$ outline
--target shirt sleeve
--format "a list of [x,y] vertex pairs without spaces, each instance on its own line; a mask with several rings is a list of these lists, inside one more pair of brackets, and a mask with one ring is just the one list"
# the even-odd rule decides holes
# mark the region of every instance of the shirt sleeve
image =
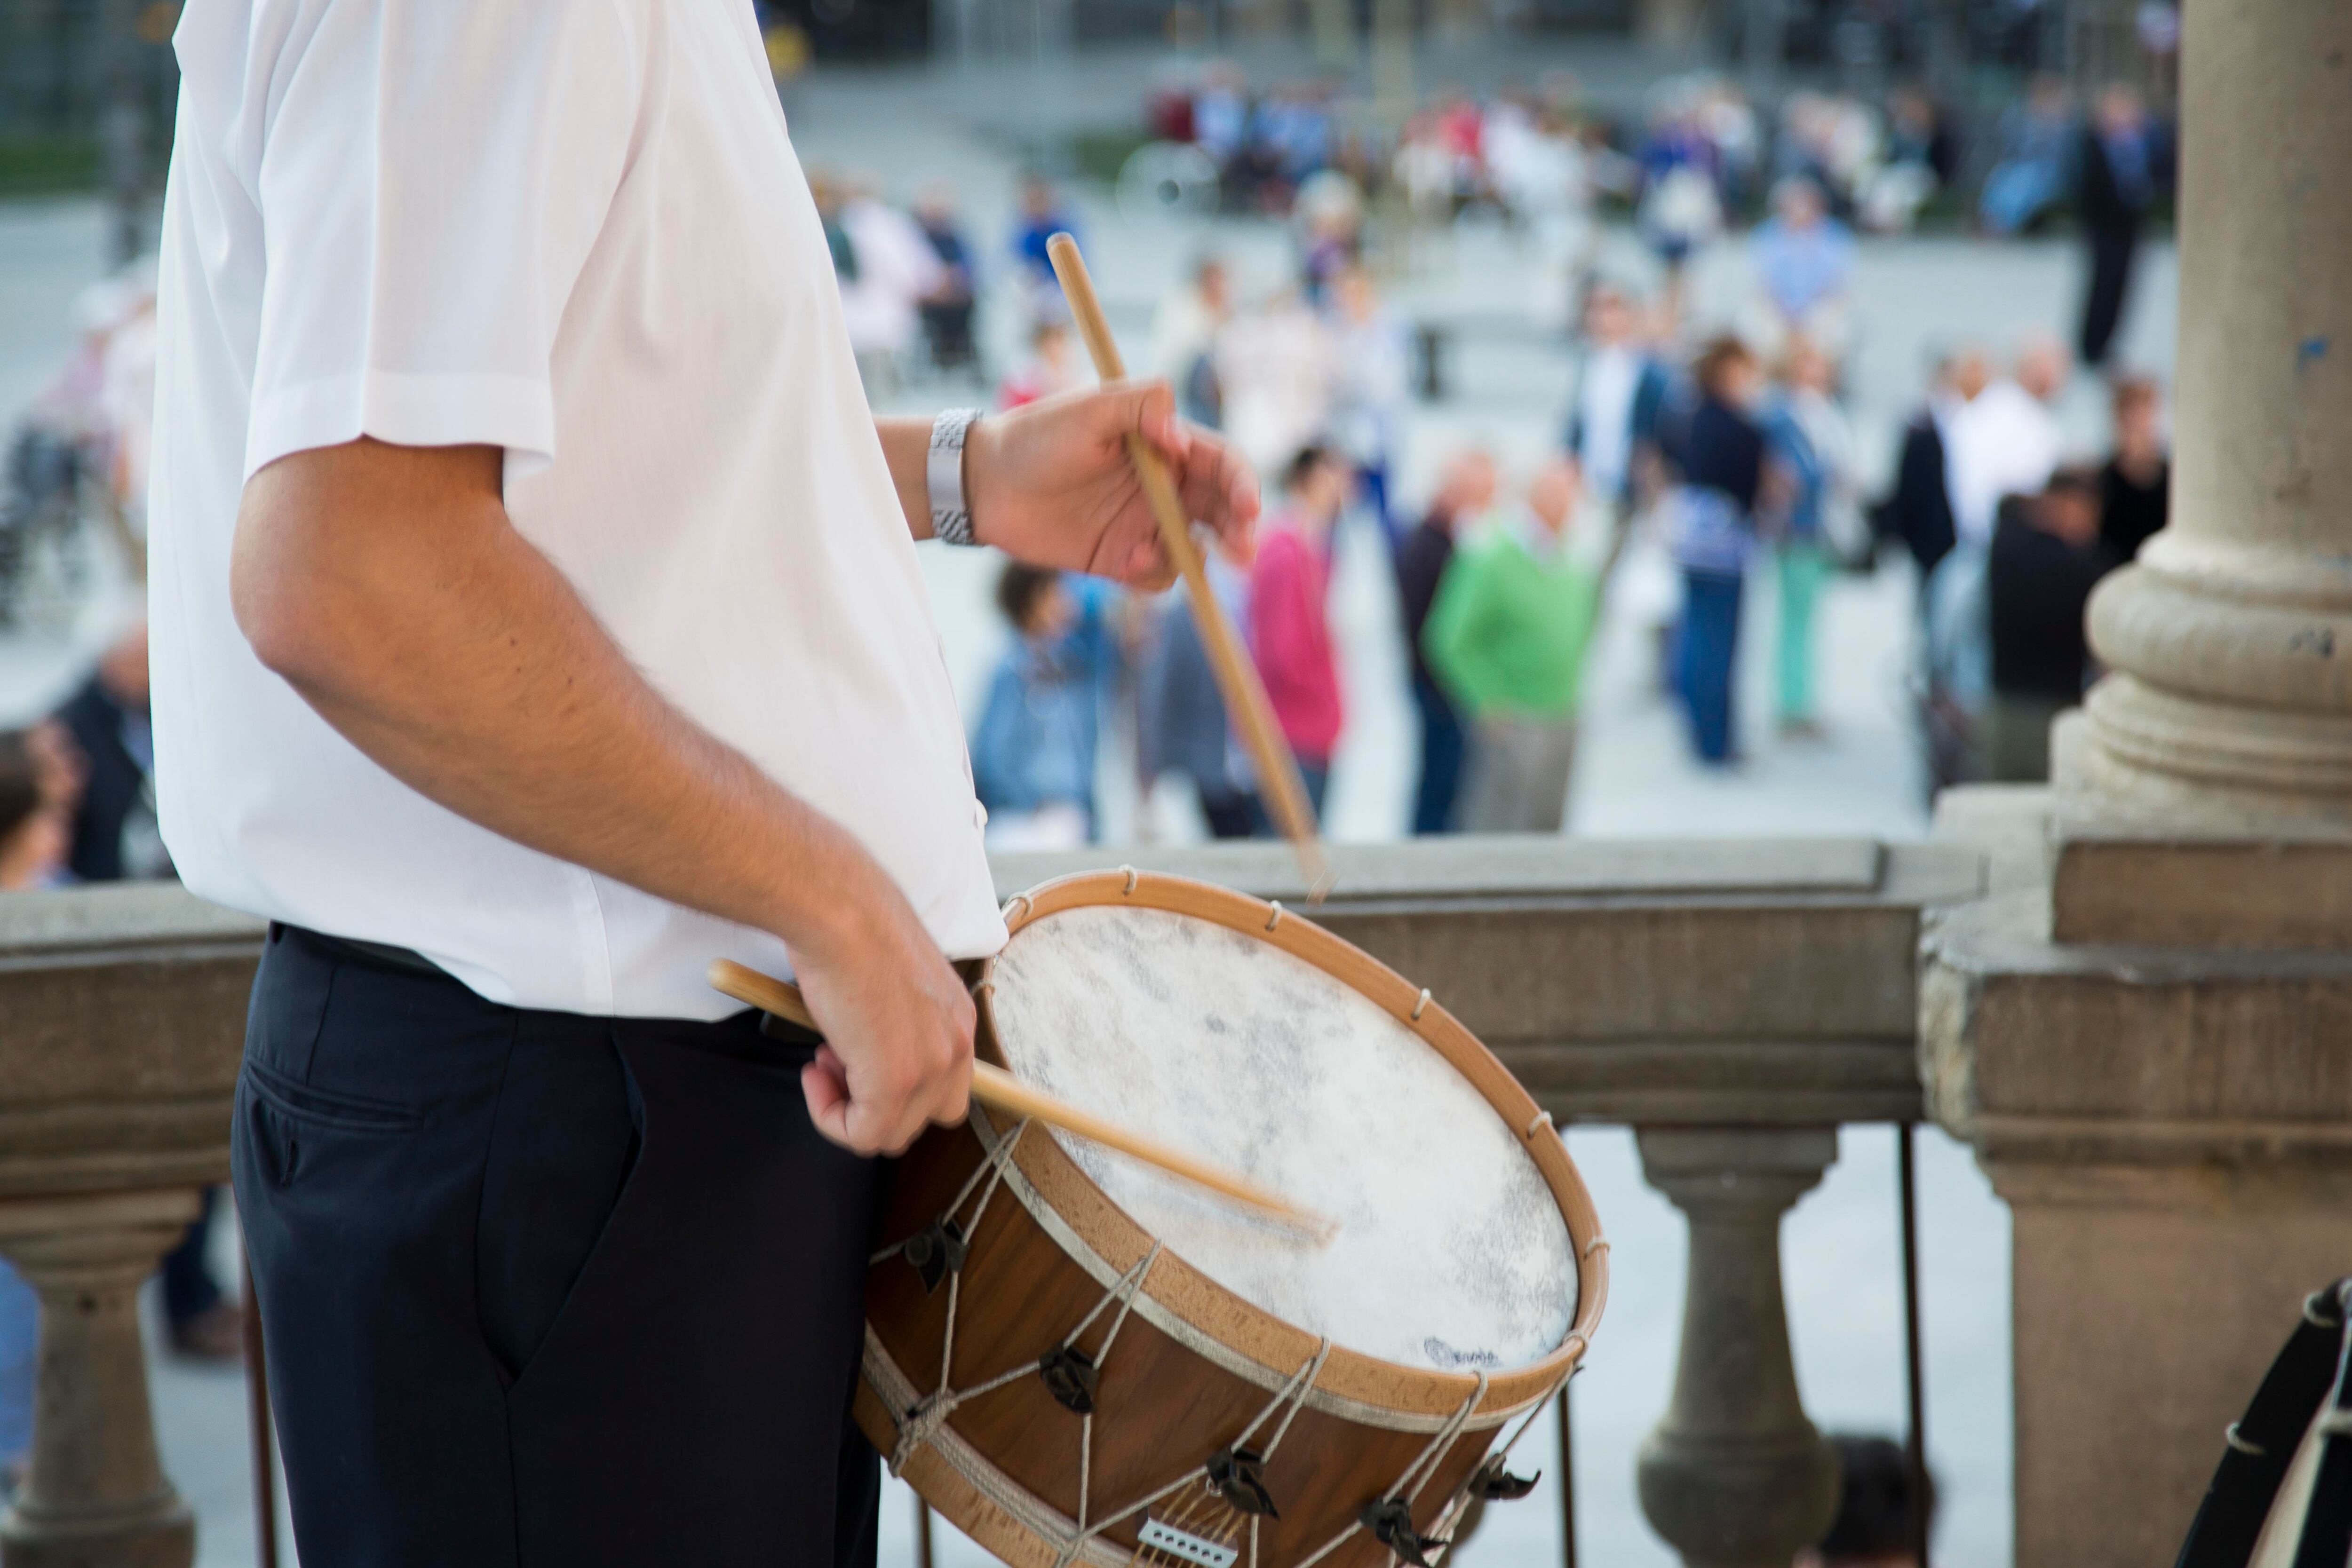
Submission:
[[642,38],[613,0],[310,0],[299,5],[278,58],[253,184],[265,234],[265,277],[245,461],[247,476],[284,455],[369,436],[403,445],[489,444],[506,448],[510,477],[543,466],[555,454],[551,361],[557,327],[625,171],[637,120]]

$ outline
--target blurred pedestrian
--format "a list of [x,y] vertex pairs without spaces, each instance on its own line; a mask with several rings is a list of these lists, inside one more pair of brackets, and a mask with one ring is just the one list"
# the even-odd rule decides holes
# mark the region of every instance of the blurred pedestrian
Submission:
[[2111,399],[2114,435],[2113,454],[2101,471],[2101,537],[2118,563],[2132,560],[2147,540],[2165,527],[2168,519],[2169,463],[2162,419],[2162,396],[2157,382],[2144,376],[2125,376],[2114,382]]
[[81,784],[78,759],[56,726],[47,724],[22,730],[0,731],[0,893],[36,891],[70,883],[73,879],[68,861],[71,841],[71,819]]
[[53,716],[82,758],[87,778],[74,818],[69,865],[77,880],[89,882],[168,877],[173,871],[156,820],[153,782],[154,755],[149,705],[148,637],[143,617],[109,645],[87,680]]
[[2054,405],[2074,371],[2067,349],[2055,337],[2038,332],[2021,341],[2010,376],[1993,381],[1952,415],[1946,435],[1956,528],[1960,543],[1981,547],[1990,538],[1999,502],[2007,495],[2037,493],[2055,467],[2063,450],[2063,434]]
[[2064,198],[2075,148],[2076,123],[2072,98],[2063,78],[2043,74],[2032,81],[2025,97],[2004,111],[1996,127],[1999,159],[1984,181],[1979,198],[1979,215],[1987,231],[1999,235],[2015,235],[2030,227]]
[[992,846],[1026,849],[1067,848],[1085,844],[1094,836],[1092,805],[1100,695],[1097,674],[1067,637],[1076,620],[1073,602],[1057,572],[1015,562],[1007,565],[998,581],[997,602],[1014,635],[993,676],[970,748],[975,792],[989,814],[987,835]]
[[1753,412],[1764,380],[1754,352],[1735,337],[1709,342],[1693,367],[1701,399],[1690,418],[1677,458],[1681,482],[1674,497],[1669,548],[1683,575],[1684,596],[1677,643],[1677,685],[1687,712],[1695,751],[1703,763],[1721,767],[1737,761],[1734,680],[1745,572],[1756,545],[1757,513],[1765,480],[1766,443]]
[[1223,396],[1224,431],[1232,443],[1259,473],[1280,473],[1304,445],[1321,443],[1330,427],[1338,370],[1330,333],[1323,318],[1307,305],[1297,287],[1286,287],[1234,317],[1218,335],[1214,361]]
[[1645,340],[1643,318],[1630,296],[1620,286],[1602,280],[1589,290],[1583,318],[1585,352],[1579,365],[1577,387],[1565,444],[1579,464],[1587,492],[1625,517],[1643,504],[1644,489],[1656,484],[1660,425],[1670,391],[1670,377]]
[[1454,829],[1456,801],[1466,760],[1467,735],[1463,718],[1430,665],[1424,647],[1425,627],[1463,529],[1482,517],[1494,503],[1496,479],[1493,458],[1485,450],[1474,448],[1455,455],[1449,462],[1426,512],[1400,545],[1396,561],[1402,629],[1407,644],[1415,705],[1421,722],[1420,766],[1416,784],[1412,831],[1416,835],[1443,833]]
[[1998,782],[2043,782],[2049,778],[2049,730],[2057,715],[2080,703],[2091,667],[2084,622],[2087,601],[2099,578],[2119,562],[2100,540],[2099,478],[2087,469],[2065,468],[2055,473],[2039,495],[2007,497],[1990,548],[1987,576],[1992,685],[1979,724],[1980,749],[1987,776]]
[[1717,152],[1698,124],[1695,108],[1672,102],[1658,112],[1640,155],[1642,192],[1636,210],[1636,228],[1667,270],[1667,308],[1679,317],[1684,269],[1691,256],[1722,231],[1725,216]]
[[952,189],[943,183],[929,187],[916,207],[916,220],[939,266],[934,285],[920,303],[921,320],[932,363],[938,370],[950,371],[977,367],[978,350],[973,329],[977,291],[974,254],[959,216]]
[[1855,456],[1851,425],[1834,399],[1837,366],[1813,340],[1799,335],[1784,347],[1765,423],[1769,452],[1789,479],[1775,538],[1779,609],[1776,665],[1780,731],[1786,737],[1815,739],[1822,732],[1815,706],[1816,612],[1819,596],[1841,562],[1865,548],[1856,497]]
[[1032,173],[1023,181],[1011,245],[1024,294],[1033,319],[1064,321],[1068,312],[1050,260],[1048,243],[1056,233],[1078,234],[1077,225],[1051,182],[1041,174]]
[[1084,386],[1091,378],[1089,370],[1080,362],[1069,326],[1058,319],[1039,319],[1030,329],[1030,356],[1005,379],[999,390],[999,407],[1009,411]]
[[2104,366],[2125,310],[2141,232],[2148,214],[2168,186],[2166,148],[2137,92],[2128,85],[2112,84],[2101,92],[2082,137],[2076,158],[2076,200],[2087,249],[2088,269],[2077,346],[2083,364],[2095,368]]
[[2011,376],[1995,381],[1955,413],[1947,430],[1947,458],[1958,545],[1936,568],[1927,593],[1927,632],[1932,685],[1963,713],[1973,715],[1983,707],[1990,687],[1986,573],[1987,551],[2001,503],[2008,497],[2040,493],[2063,455],[2063,436],[2053,405],[2072,372],[2067,349],[2055,339],[2044,334],[2029,338],[2020,350]]
[[1922,89],[1908,86],[1896,88],[1888,97],[1885,161],[1869,175],[1858,198],[1858,216],[1864,226],[1880,233],[1906,232],[1914,226],[1920,209],[1958,177],[1960,169],[1959,148],[1948,117],[1931,96]]
[[1292,213],[1298,250],[1298,272],[1306,299],[1318,308],[1328,306],[1330,285],[1346,270],[1359,264],[1362,249],[1363,194],[1351,178],[1339,170],[1326,169],[1310,176],[1298,188]]
[[1607,567],[1579,558],[1570,533],[1581,499],[1581,482],[1572,459],[1559,458],[1544,467],[1508,519],[1454,553],[1421,638],[1429,664],[1475,731],[1463,822],[1473,832],[1559,832],[1566,819],[1582,675]]
[[[1181,774],[1193,784],[1203,820],[1213,839],[1245,838],[1255,833],[1259,810],[1248,761],[1235,744],[1224,700],[1184,589],[1166,593],[1153,609],[1138,673],[1138,745],[1140,784],[1145,797],[1167,772]],[[1233,624],[1247,624],[1247,580],[1243,572],[1214,549],[1204,552],[1203,568],[1213,591]]]
[[904,379],[908,359],[921,330],[920,305],[941,287],[946,273],[924,232],[907,213],[882,200],[869,183],[859,181],[846,187],[836,219],[855,257],[854,274],[839,278],[843,319],[866,387],[878,393],[897,387]]
[[1311,803],[1321,812],[1330,766],[1344,723],[1344,707],[1328,613],[1329,535],[1349,499],[1351,476],[1343,459],[1327,448],[1310,444],[1300,450],[1286,468],[1280,502],[1263,523],[1248,594],[1248,641],[1274,712],[1300,768]]
[[1188,284],[1166,295],[1155,312],[1152,333],[1151,361],[1155,371],[1174,388],[1184,417],[1211,429],[1222,428],[1223,398],[1214,355],[1217,336],[1233,313],[1228,269],[1222,259],[1211,254],[1195,260]]
[[1871,522],[1877,536],[1902,543],[1915,562],[1919,591],[1924,597],[1933,571],[1956,543],[1957,532],[1949,479],[1947,433],[1953,419],[1990,382],[1990,367],[1981,350],[1966,347],[1938,358],[1930,368],[1927,398],[1906,423],[1899,441],[1893,486],[1874,510]]
[[1932,1479],[1919,1496],[1907,1453],[1901,1444],[1885,1437],[1832,1435],[1827,1439],[1837,1458],[1840,1473],[1840,1502],[1831,1528],[1818,1543],[1797,1553],[1794,1568],[1922,1568],[1916,1551],[1916,1511],[1932,1521],[1936,1500]]
[[1809,177],[1794,176],[1779,181],[1772,193],[1772,216],[1754,231],[1749,243],[1750,257],[1764,295],[1783,333],[1801,334],[1832,345],[1843,345],[1846,327],[1845,315],[1855,264],[1855,244],[1851,229],[1831,215],[1822,188]]
[[1391,455],[1398,446],[1410,398],[1408,339],[1404,323],[1384,306],[1369,270],[1357,264],[1340,272],[1333,282],[1328,319],[1333,364],[1332,441],[1357,471],[1362,497],[1373,513],[1392,553],[1401,544],[1401,526],[1391,508],[1390,484]]

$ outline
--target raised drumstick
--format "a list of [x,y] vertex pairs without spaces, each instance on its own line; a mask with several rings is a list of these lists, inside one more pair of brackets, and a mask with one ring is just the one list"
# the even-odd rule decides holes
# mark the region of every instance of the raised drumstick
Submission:
[[[1014,1117],[1034,1119],[1095,1142],[1232,1199],[1266,1211],[1326,1241],[1337,1229],[1336,1223],[1244,1178],[1108,1121],[1027,1084],[991,1063],[974,1061],[971,1096],[983,1104]],[[724,995],[814,1032],[822,1032],[797,986],[721,958],[709,965],[707,981]]]
[[[1138,434],[1129,433],[1125,443],[1166,549],[1185,582],[1190,605],[1223,699],[1256,766],[1273,819],[1297,853],[1311,904],[1322,901],[1333,880],[1318,835],[1318,824],[1295,758],[1275,718],[1260,678],[1209,585],[1184,507],[1161,456]],[[1124,366],[1074,237],[1060,232],[1048,240],[1049,257],[1098,375],[1107,382],[1125,378]]]

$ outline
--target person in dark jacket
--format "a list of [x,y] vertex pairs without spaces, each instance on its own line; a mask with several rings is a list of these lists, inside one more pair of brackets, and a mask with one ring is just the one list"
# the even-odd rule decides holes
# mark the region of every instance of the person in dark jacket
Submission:
[[1951,414],[1990,382],[1990,367],[1982,352],[1969,348],[1940,358],[1932,369],[1927,400],[1906,423],[1901,438],[1893,488],[1873,510],[1873,525],[1879,537],[1900,543],[1914,559],[1923,591],[1936,567],[1957,544],[1957,528],[1950,494],[1943,428]]
[[2133,88],[2118,84],[2104,90],[2083,132],[2077,158],[2077,204],[2088,247],[2089,271],[2078,342],[2082,363],[2094,369],[2105,363],[2126,307],[2140,233],[2147,215],[2168,186],[2168,174],[2163,140]]
[[148,639],[142,622],[107,649],[89,680],[54,716],[78,747],[89,774],[76,819],[68,865],[76,879],[86,882],[150,879],[172,874],[155,818],[152,793],[153,750],[149,713]]
[[2132,560],[2147,539],[2165,527],[2168,518],[2169,467],[2161,419],[2161,396],[2156,382],[2147,377],[2119,377],[2112,389],[2115,452],[2101,471],[2101,538],[2118,562]]
[[941,269],[939,285],[919,304],[919,313],[933,364],[942,371],[977,368],[978,351],[973,329],[977,285],[972,251],[958,217],[951,188],[940,184],[927,192],[915,208],[915,217]]
[[1425,516],[1401,541],[1396,562],[1402,632],[1410,653],[1414,698],[1422,721],[1421,763],[1412,831],[1417,835],[1451,831],[1468,747],[1464,720],[1428,665],[1423,648],[1423,633],[1446,569],[1454,556],[1457,531],[1494,504],[1496,473],[1490,455],[1475,449],[1458,455],[1449,465]]
[[1990,778],[1995,782],[2042,782],[2049,777],[2049,727],[2059,714],[2079,703],[2092,666],[2084,623],[2086,604],[2097,580],[2119,562],[2100,538],[2099,478],[2087,469],[2060,469],[2039,496],[2009,497],[2001,504],[1988,559],[1987,583],[1991,658],[1991,691],[1980,721],[1983,757]]
[[[149,714],[148,636],[142,621],[108,647],[86,684],[52,716],[72,742],[87,774],[73,821],[68,864],[74,879],[84,882],[154,879],[173,874],[154,812],[152,736]],[[203,1194],[203,1209],[179,1246],[164,1259],[161,1272],[169,1340],[176,1353],[198,1361],[235,1361],[242,1352],[242,1310],[229,1298],[211,1268],[207,1247],[218,1191],[210,1187]]]
[[1676,495],[1669,548],[1684,575],[1684,597],[1676,658],[1677,686],[1687,709],[1694,748],[1702,763],[1723,767],[1738,761],[1734,694],[1740,611],[1747,565],[1755,549],[1768,465],[1767,438],[1753,412],[1764,385],[1761,367],[1752,350],[1736,338],[1723,338],[1705,348],[1693,369],[1700,394],[1676,455],[1682,485]]

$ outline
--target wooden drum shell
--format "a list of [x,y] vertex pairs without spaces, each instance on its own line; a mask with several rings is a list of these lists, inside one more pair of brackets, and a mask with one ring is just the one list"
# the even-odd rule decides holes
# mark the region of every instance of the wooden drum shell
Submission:
[[[1354,1525],[1452,1423],[1458,1428],[1412,1501],[1414,1528],[1429,1535],[1508,1422],[1535,1409],[1581,1358],[1606,1301],[1608,1252],[1588,1196],[1549,1119],[1484,1047],[1424,994],[1342,940],[1274,904],[1183,879],[1116,870],[1059,879],[1012,902],[1011,928],[1073,906],[1129,903],[1205,919],[1265,938],[1332,975],[1389,1011],[1454,1063],[1521,1138],[1559,1205],[1578,1261],[1576,1321],[1559,1348],[1538,1362],[1490,1374],[1482,1395],[1475,1375],[1412,1368],[1331,1345],[1265,1473],[1281,1516],[1258,1521],[1256,1564],[1271,1568],[1301,1563]],[[1161,1251],[1100,1369],[1087,1472],[1088,1521],[1120,1512],[1232,1444],[1315,1359],[1321,1343]],[[1044,1128],[1021,1131],[971,1237],[955,1295],[954,1354],[947,1386],[962,1391],[1035,1362],[1066,1337],[1151,1252],[1154,1239],[1101,1192]],[[933,1435],[902,1457],[902,1474],[941,1515],[1016,1568],[1054,1568],[1080,1507],[1080,1456],[1087,1425],[1032,1373],[957,1406]],[[866,1366],[856,1406],[860,1427],[887,1458],[894,1453],[907,1410],[940,1387],[951,1284],[927,1292],[918,1270],[896,1254],[880,1258],[868,1275]],[[879,1240],[886,1248],[922,1230],[945,1212],[1012,1130],[977,1106],[965,1127],[933,1130],[898,1162]],[[1102,1532],[1076,1560],[1109,1564],[1129,1561],[1144,1515],[1137,1512]],[[1319,1561],[1335,1568],[1376,1568],[1389,1550],[1360,1528]],[[980,1055],[1003,1065],[986,977],[978,988]],[[1118,1309],[1114,1302],[1079,1338],[1090,1353],[1101,1345]],[[1262,1449],[1290,1401],[1252,1439]]]

